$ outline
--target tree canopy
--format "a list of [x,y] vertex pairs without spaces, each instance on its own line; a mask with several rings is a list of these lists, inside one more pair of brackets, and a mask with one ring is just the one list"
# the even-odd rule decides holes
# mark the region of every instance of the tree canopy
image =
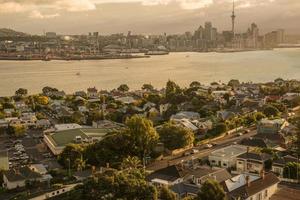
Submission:
[[167,123],[165,123],[159,131],[160,139],[169,150],[173,150],[176,149],[181,148],[192,145],[194,141],[194,134],[191,130],[175,124],[176,123],[169,122]]
[[225,200],[225,193],[223,189],[219,183],[212,179],[208,179],[202,186],[199,193],[198,194],[196,200]]

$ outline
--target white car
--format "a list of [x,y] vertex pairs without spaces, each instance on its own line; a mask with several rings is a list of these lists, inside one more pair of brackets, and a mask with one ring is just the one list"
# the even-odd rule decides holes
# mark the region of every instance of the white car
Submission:
[[199,150],[197,149],[192,149],[192,154],[199,153]]
[[208,148],[212,148],[214,146],[211,144],[206,144],[205,147]]

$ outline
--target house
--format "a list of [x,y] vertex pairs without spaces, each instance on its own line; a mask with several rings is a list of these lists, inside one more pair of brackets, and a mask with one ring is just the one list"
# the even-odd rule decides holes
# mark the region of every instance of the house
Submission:
[[200,114],[196,112],[184,111],[182,111],[176,114],[171,116],[170,120],[179,120],[183,119],[194,120],[199,120],[200,118]]
[[81,171],[77,171],[73,173],[73,177],[75,177],[77,181],[83,181],[87,179],[92,177],[93,173],[91,169],[86,169],[88,170]]
[[36,123],[36,127],[39,128],[45,129],[50,128],[51,124],[51,122],[47,119],[39,119],[41,120],[37,120]]
[[220,183],[230,178],[231,178],[231,176],[229,172],[225,169],[224,168],[210,167],[206,166],[202,166],[195,169],[193,169],[189,171],[189,175],[193,178],[191,178],[192,183],[198,186],[200,186],[209,179],[212,179]]
[[161,116],[162,115],[167,111],[170,106],[170,104],[166,103],[168,104],[162,104],[159,106],[159,110]]
[[8,128],[9,122],[5,119],[0,119],[0,128]]
[[97,91],[96,87],[92,87],[94,88],[88,88],[87,91],[87,97],[91,99],[98,98],[99,98],[98,89]]
[[9,190],[21,187],[25,187],[25,182],[28,181],[42,181],[42,175],[32,170],[29,167],[25,166],[27,167],[22,167],[18,169],[13,169],[6,171],[3,172],[3,187]]
[[188,175],[188,171],[182,166],[178,165],[172,165],[165,168],[160,169],[150,174],[146,177],[146,180],[152,184],[158,186],[170,186],[183,182],[184,178]]
[[280,181],[275,174],[271,173],[266,174],[263,172],[259,175],[241,174],[236,176],[221,183],[223,187],[227,197],[227,199],[234,200],[269,200],[272,195],[276,192],[278,188],[278,184]]
[[251,173],[255,173],[259,174],[262,170],[265,170],[267,164],[266,163],[266,162],[271,160],[272,156],[268,154],[262,153],[247,152],[238,156],[237,155],[236,166],[236,170],[240,173],[244,172]]
[[218,166],[224,168],[228,168],[235,167],[236,165],[236,161],[238,156],[247,152],[247,147],[239,145],[230,145],[232,146],[228,146],[221,149],[216,150],[210,153],[209,157],[208,158],[209,161],[212,166]]
[[287,163],[292,162],[297,162],[297,158],[290,155],[286,155],[286,156],[281,157],[275,160],[273,160],[272,166],[272,170],[274,173],[279,175],[279,177],[283,177],[284,167],[285,167]]
[[275,134],[281,131],[284,127],[288,125],[288,122],[284,119],[277,119],[271,120],[267,119],[263,119],[258,123],[257,130],[258,134]]
[[124,104],[132,104],[136,102],[136,101],[133,97],[129,96],[125,96],[123,97],[116,97],[115,100],[118,101],[122,102]]

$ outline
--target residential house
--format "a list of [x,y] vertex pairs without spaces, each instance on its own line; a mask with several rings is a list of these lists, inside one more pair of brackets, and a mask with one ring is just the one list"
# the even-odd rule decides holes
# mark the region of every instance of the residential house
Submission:
[[181,111],[181,112],[175,114],[171,116],[170,120],[179,120],[183,119],[194,120],[199,120],[200,118],[200,114],[196,112],[185,111]]
[[234,200],[269,200],[272,196],[277,190],[278,188],[278,184],[280,181],[275,174],[271,173],[266,174],[262,171],[261,175],[257,175],[243,174],[238,175],[221,183],[223,186],[225,192],[227,197],[227,199]]
[[280,132],[284,127],[288,125],[288,122],[284,119],[277,119],[271,120],[267,119],[263,119],[258,123],[257,130],[258,134],[275,134]]
[[283,177],[284,170],[284,166],[285,167],[287,163],[292,162],[299,162],[299,160],[297,160],[297,158],[290,155],[286,155],[286,156],[281,157],[275,160],[273,160],[272,166],[272,170],[274,173],[279,175],[279,177]]
[[266,167],[271,167],[265,162],[271,161],[272,156],[268,154],[262,153],[247,152],[238,156],[237,155],[236,166],[236,170],[240,173],[255,173],[259,174],[262,170],[266,170]]
[[238,156],[247,152],[247,147],[240,145],[230,145],[232,146],[228,146],[221,149],[216,150],[210,153],[209,157],[208,158],[209,161],[212,166],[218,166],[224,168],[235,168],[236,166],[236,161]]
[[10,190],[13,189],[21,187],[25,187],[26,180],[27,181],[42,181],[42,175],[36,172],[35,172],[28,167],[26,166],[27,167],[22,167],[18,169],[13,169],[6,171],[3,172],[3,187]]
[[182,166],[178,165],[172,165],[165,168],[161,169],[160,169],[152,173],[146,177],[147,181],[154,185],[159,186],[170,186],[183,182],[184,178],[188,175],[188,171]]
[[87,97],[91,99],[99,98],[98,89],[97,91],[96,87],[92,87],[94,88],[88,88],[87,91]]

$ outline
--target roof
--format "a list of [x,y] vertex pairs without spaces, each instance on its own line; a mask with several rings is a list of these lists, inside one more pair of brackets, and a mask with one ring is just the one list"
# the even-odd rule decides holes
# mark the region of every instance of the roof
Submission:
[[236,157],[242,159],[254,160],[263,161],[261,162],[268,160],[272,158],[272,156],[268,154],[264,153],[259,153],[247,152],[243,154],[242,154]]
[[203,182],[204,181],[208,179],[213,179],[220,183],[230,178],[231,178],[231,176],[229,172],[225,169],[221,168],[201,167],[201,168],[191,170],[190,172],[189,170],[189,174],[195,177],[196,178],[201,178]]
[[[280,182],[280,181],[276,175],[272,173],[269,173],[264,175],[264,178],[260,177],[256,177],[255,179],[251,178],[251,174],[250,177],[250,185],[248,186],[245,182],[238,187],[237,187],[234,189],[229,191],[227,190],[229,189],[225,187],[225,191],[228,191],[228,193],[226,194],[230,197],[232,197],[236,198],[240,197],[241,200],[246,199],[251,196],[252,196],[265,189],[270,187],[271,186]],[[242,176],[245,176],[245,174],[242,174]]]
[[111,130],[103,128],[97,129],[99,128],[80,128],[78,129],[74,129],[59,131],[52,134],[48,135],[47,136],[55,146],[64,146],[68,144],[73,142],[76,137],[79,136],[83,139],[93,138],[97,137],[99,138],[103,137],[108,133],[111,131]]
[[286,163],[287,164],[289,162],[297,162],[297,158],[289,155],[286,155],[286,156],[278,158],[279,159],[273,160],[273,165],[276,166],[280,166],[284,167]]
[[266,142],[261,138],[257,138],[253,137],[255,138],[245,138],[241,141],[241,145],[249,146],[253,147],[266,148],[268,147]]
[[160,169],[154,172],[147,176],[147,180],[150,181],[154,179],[159,179],[167,181],[172,182],[180,178],[182,178],[186,176],[187,175],[187,171],[176,165],[172,165],[165,168],[161,169]]
[[200,189],[197,185],[185,183],[184,182],[182,183],[176,184],[172,186],[171,187],[170,189],[176,193],[180,195],[184,195],[188,193],[188,194],[192,194],[196,195],[199,191]]
[[9,181],[11,182],[20,181],[33,179],[37,179],[42,177],[43,176],[38,173],[33,171],[28,167],[26,166],[27,167],[23,167],[17,170],[13,170],[5,171],[4,174],[8,180]]
[[225,157],[234,157],[244,153],[248,150],[247,149],[245,146],[237,145],[232,145],[230,146],[225,147],[221,149],[219,149],[217,150],[212,152],[210,155],[210,156]]

